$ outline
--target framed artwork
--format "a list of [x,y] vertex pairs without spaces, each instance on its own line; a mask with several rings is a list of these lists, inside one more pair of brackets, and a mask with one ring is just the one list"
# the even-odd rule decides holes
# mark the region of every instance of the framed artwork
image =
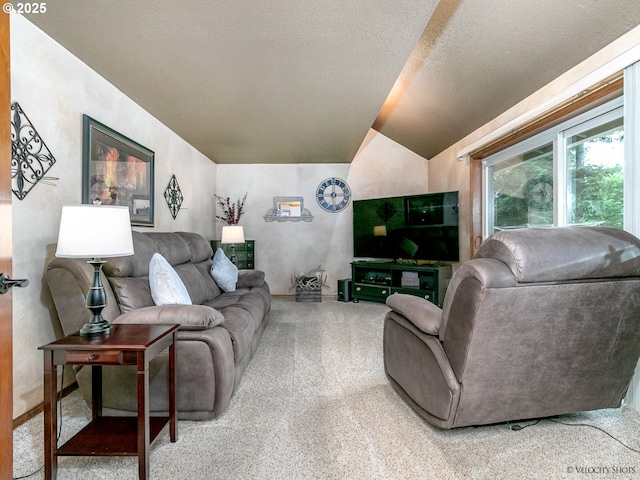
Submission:
[[88,116],[83,115],[83,157],[82,180],[82,202],[86,204],[91,203],[125,206],[129,208],[132,225],[153,226],[154,218],[154,152],[113,130]]

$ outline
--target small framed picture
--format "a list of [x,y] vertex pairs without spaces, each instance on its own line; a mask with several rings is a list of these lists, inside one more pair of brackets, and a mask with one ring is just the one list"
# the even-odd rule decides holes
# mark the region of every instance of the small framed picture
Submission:
[[136,225],[153,226],[154,218],[154,152],[113,130],[88,116],[83,115],[83,164],[82,187],[82,202],[87,204],[96,203],[111,205],[127,206],[130,210],[131,224]]

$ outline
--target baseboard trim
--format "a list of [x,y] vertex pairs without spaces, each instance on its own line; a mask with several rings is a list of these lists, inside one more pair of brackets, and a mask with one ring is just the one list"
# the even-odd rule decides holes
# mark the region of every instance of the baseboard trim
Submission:
[[[44,403],[42,402],[32,409],[14,419],[13,420],[13,429],[15,429],[28,421],[39,414],[44,411]],[[59,401],[60,399],[65,397],[74,391],[78,389],[78,385],[76,381],[72,383],[58,392],[57,400]]]

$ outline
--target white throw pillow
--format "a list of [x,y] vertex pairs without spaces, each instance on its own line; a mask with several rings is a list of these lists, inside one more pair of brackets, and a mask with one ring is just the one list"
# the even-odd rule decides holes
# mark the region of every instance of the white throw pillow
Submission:
[[175,270],[165,258],[160,253],[154,253],[149,265],[149,281],[151,293],[155,305],[182,304],[192,305],[192,302],[185,285]]
[[238,268],[227,258],[222,249],[218,248],[214,256],[210,272],[213,278],[217,284],[223,291],[228,292],[235,291],[238,280]]

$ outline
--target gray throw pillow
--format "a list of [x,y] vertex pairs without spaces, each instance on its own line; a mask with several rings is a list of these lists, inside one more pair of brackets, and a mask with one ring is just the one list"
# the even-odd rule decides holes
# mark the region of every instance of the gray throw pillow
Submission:
[[235,291],[238,280],[238,268],[227,258],[222,249],[218,248],[214,256],[210,271],[211,275],[219,287],[225,292]]

